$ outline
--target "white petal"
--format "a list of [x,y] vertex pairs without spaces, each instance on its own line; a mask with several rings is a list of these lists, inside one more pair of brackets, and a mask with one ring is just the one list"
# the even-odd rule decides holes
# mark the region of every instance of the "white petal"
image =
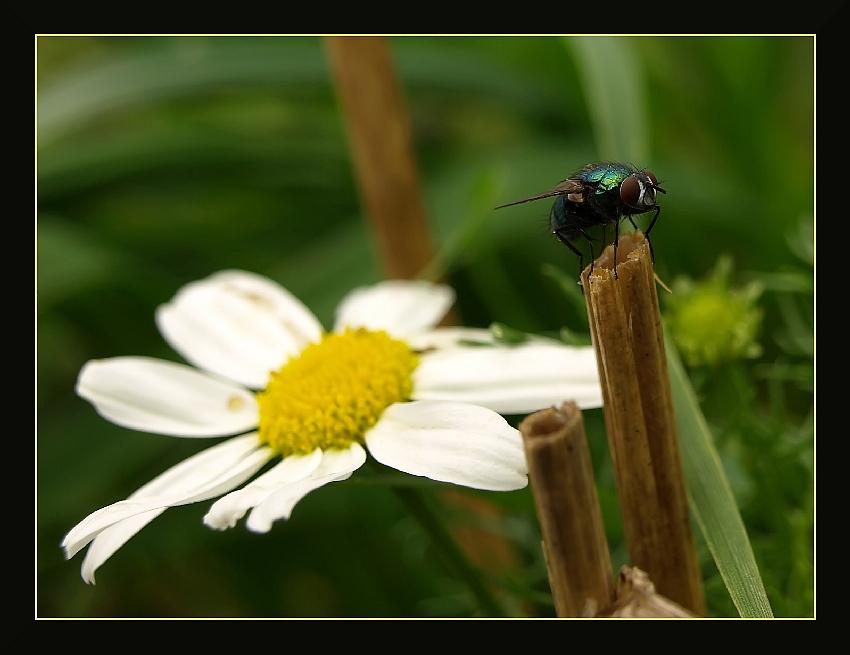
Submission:
[[405,336],[405,340],[414,350],[421,351],[437,349],[441,350],[453,347],[465,347],[462,342],[471,342],[494,345],[495,339],[491,331],[486,328],[452,327],[437,327],[430,330]]
[[[450,348],[459,348],[488,346],[507,347],[507,345],[497,341],[492,330],[488,328],[475,328],[459,326],[443,327],[439,326],[429,330],[406,336],[404,340],[415,350],[419,351],[434,350],[444,350]],[[524,334],[526,344],[536,344],[563,345],[560,341],[551,338],[533,334]]]
[[224,271],[183,287],[170,302],[158,308],[156,316],[157,324],[165,339],[189,362],[205,370],[219,374],[253,388],[262,388],[267,384],[270,371],[278,369],[288,358],[301,352],[307,344],[321,340],[322,326],[310,310],[286,289],[265,277],[241,271]]
[[574,399],[581,408],[602,407],[602,396],[595,354],[591,347],[576,347],[557,344],[533,342],[512,346],[452,348],[447,350],[424,353],[414,374],[414,399],[445,400],[478,404],[502,413],[527,413]]
[[221,530],[234,527],[236,523],[250,509],[261,503],[280,488],[298,481],[313,473],[322,461],[322,451],[318,449],[307,455],[293,455],[286,458],[271,469],[241,489],[233,491],[216,501],[202,520],[209,527]]
[[270,530],[273,522],[280,519],[288,519],[296,503],[310,492],[328,483],[346,479],[365,462],[366,454],[363,448],[355,442],[347,450],[328,450],[323,452],[321,463],[310,475],[294,483],[281,487],[255,507],[246,521],[246,527],[251,531],[263,533]]
[[142,487],[127,498],[90,514],[67,534],[62,543],[67,558],[71,557],[93,539],[112,526],[117,527],[105,541],[116,542],[119,546],[156,515],[137,526],[135,519],[118,528],[123,521],[156,510],[206,500],[231,490],[252,476],[274,455],[270,448],[261,445],[255,432],[224,441],[181,462]]
[[258,423],[258,409],[254,395],[240,386],[211,376],[184,365],[157,359],[141,357],[118,357],[104,360],[93,360],[86,363],[79,374],[76,389],[79,395],[93,404],[98,412],[113,423],[136,430],[176,436],[201,437],[230,435],[256,427]]
[[92,542],[86,553],[81,568],[82,579],[89,584],[95,584],[95,571],[125,543],[142,528],[165,511],[166,507],[148,511],[125,519],[101,531]]
[[421,401],[393,404],[386,410],[377,424],[366,435],[366,444],[372,456],[381,463],[407,473],[478,489],[504,491],[524,488],[527,484],[527,472],[522,441],[519,432],[513,428],[499,415],[483,407],[447,402]]
[[392,337],[401,338],[423,331],[438,324],[448,311],[455,299],[454,291],[446,285],[437,285],[421,280],[387,280],[371,286],[354,289],[342,301],[337,309],[335,331],[340,331],[346,327],[363,327],[373,330],[386,330]]
[[524,387],[520,386],[513,387],[467,390],[425,390],[412,395],[415,400],[447,401],[477,405],[487,408],[504,415],[513,415],[528,414],[537,410],[559,405],[566,400],[573,400],[582,410],[602,406],[598,385],[569,383],[570,384],[544,384]]

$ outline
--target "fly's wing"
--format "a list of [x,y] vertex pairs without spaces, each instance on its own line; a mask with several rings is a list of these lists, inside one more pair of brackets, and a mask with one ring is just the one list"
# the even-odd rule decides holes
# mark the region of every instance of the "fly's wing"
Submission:
[[555,188],[547,192],[520,200],[496,207],[495,209],[516,205],[541,199],[556,196],[568,194],[583,194],[584,186],[581,181],[573,178],[569,178],[559,183]]

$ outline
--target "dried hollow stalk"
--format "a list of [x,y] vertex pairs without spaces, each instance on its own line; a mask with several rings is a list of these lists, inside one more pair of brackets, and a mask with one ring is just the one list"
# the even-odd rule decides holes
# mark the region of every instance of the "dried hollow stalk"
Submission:
[[617,252],[617,280],[613,268],[613,249],[610,245],[599,259],[581,273],[603,393],[605,422],[622,512],[626,539],[632,564],[647,572],[661,594],[700,616],[706,612],[703,588],[688,510],[687,495],[664,347],[663,333],[650,251],[644,236],[639,231],[620,237]]
[[551,589],[557,615],[561,617],[578,617],[583,615],[588,607],[608,607],[614,600],[614,588],[611,563],[581,413],[575,402],[566,402],[559,408],[553,407],[536,412],[523,420],[519,427],[523,439],[531,486],[541,530]]

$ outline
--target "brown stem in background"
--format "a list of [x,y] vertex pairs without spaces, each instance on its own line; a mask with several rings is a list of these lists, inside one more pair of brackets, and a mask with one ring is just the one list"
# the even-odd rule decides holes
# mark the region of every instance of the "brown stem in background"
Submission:
[[[385,278],[412,279],[425,269],[435,256],[419,183],[410,117],[395,72],[387,40],[383,37],[327,36],[325,41],[353,153],[358,185],[375,238]],[[453,535],[472,561],[482,568],[498,575],[508,567],[521,565],[520,559],[513,544],[494,532],[476,528],[468,523],[452,529]],[[450,504],[485,521],[490,517],[501,514],[501,507],[487,500],[456,491],[446,491],[441,497]],[[455,315],[452,310],[443,321],[443,325],[456,324]]]
[[560,408],[551,407],[528,416],[518,425],[524,444],[531,485],[542,536],[551,590],[558,617],[577,617],[592,614],[596,608],[607,608],[615,599],[612,569],[581,412],[575,402],[564,402]]
[[411,124],[402,92],[397,82],[387,40],[379,36],[327,36],[325,40],[347,126],[355,163],[359,188],[377,243],[379,256],[386,278],[412,279],[433,259],[433,248],[420,188],[414,151]]
[[644,236],[638,231],[621,237],[618,246],[617,280],[614,276],[611,245],[603,254],[582,276],[593,341],[597,356],[603,393],[605,420],[622,512],[626,539],[632,564],[646,572],[663,595],[700,616],[706,613],[703,588],[688,511],[687,495],[666,360],[660,314],[650,251]]

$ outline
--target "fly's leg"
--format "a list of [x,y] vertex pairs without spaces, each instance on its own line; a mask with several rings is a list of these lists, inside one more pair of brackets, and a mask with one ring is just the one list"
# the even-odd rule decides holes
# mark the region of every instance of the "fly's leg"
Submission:
[[619,237],[619,231],[621,216],[618,216],[616,220],[616,224],[613,254],[614,259],[613,266],[615,277],[615,279],[618,279],[617,268],[617,252]]
[[660,206],[657,206],[652,220],[645,233],[646,236],[648,236],[654,225],[660,213]]
[[650,249],[652,264],[655,265],[655,260],[654,253],[651,242],[649,238],[649,234],[653,227],[660,213],[660,206],[657,206],[652,220],[645,233],[645,236]]
[[[579,228],[580,234],[587,240],[590,249],[591,263],[590,269],[588,275],[592,274],[594,268],[595,262],[595,255],[593,247],[593,243],[594,239],[587,234],[583,229]],[[584,269],[580,268],[580,272]]]
[[583,255],[580,250],[573,245],[566,237],[556,230],[554,233],[561,242],[570,249],[573,253],[579,257],[580,264],[579,269],[579,277],[581,277],[581,272],[583,269]]

